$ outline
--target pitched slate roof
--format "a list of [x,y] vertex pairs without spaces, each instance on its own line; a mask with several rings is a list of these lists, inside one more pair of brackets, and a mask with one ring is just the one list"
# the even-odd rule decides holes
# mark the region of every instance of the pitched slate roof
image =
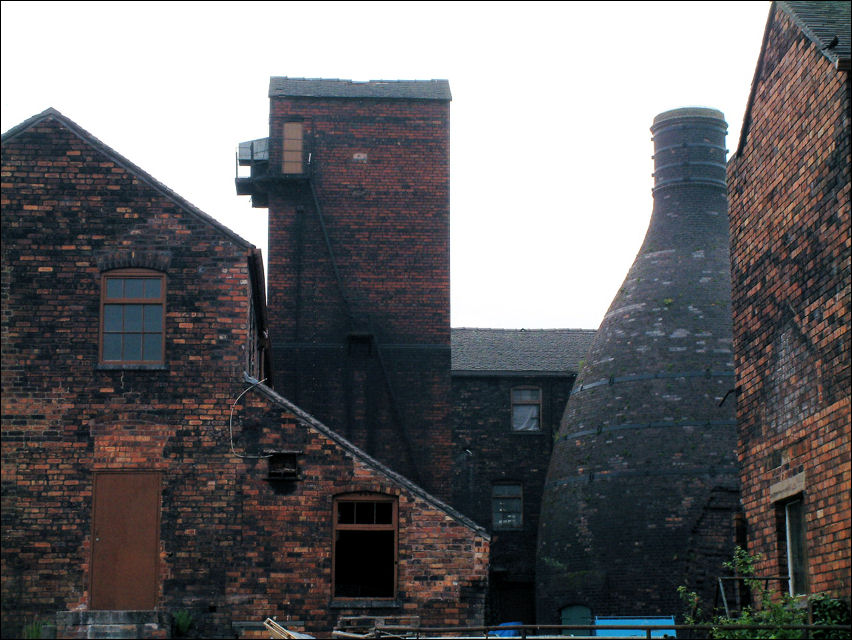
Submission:
[[52,119],[58,122],[82,140],[110,158],[117,164],[172,201],[189,213],[217,230],[238,244],[252,250],[256,249],[254,245],[191,203],[156,179],[54,108],[49,108],[44,111],[26,120],[2,134],[2,142],[5,143],[43,121]]
[[835,67],[839,71],[849,73],[850,65],[850,4],[846,1],[824,1],[776,1],[771,4],[763,37],[761,48],[751,86],[735,155],[741,154],[745,146],[751,126],[751,112],[757,88],[763,76],[764,60],[767,48],[769,35],[778,10],[784,12],[802,31],[813,44]]
[[448,80],[397,80],[393,81],[375,80],[360,82],[351,80],[272,77],[270,80],[269,97],[310,97],[333,98],[386,98],[449,101],[451,96]]
[[[852,5],[846,1],[792,1],[778,2],[779,6],[788,14],[829,60],[836,64],[838,60],[849,59],[852,52],[850,33],[850,20],[852,20]],[[836,37],[838,41],[831,46]]]
[[500,375],[529,373],[548,374],[576,373],[590,346],[595,334],[595,330],[573,329],[517,330],[469,328],[454,328],[451,333],[452,361],[452,373],[485,374]]

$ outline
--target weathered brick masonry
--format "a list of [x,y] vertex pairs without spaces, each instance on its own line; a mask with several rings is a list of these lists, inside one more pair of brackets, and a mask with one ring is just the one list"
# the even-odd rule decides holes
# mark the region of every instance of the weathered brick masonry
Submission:
[[705,608],[712,607],[715,583],[734,547],[733,517],[739,506],[735,455],[736,430],[733,401],[722,402],[734,383],[731,338],[729,254],[725,176],[725,123],[722,113],[708,108],[683,108],[657,115],[653,125],[655,152],[654,208],[642,247],[599,328],[570,396],[553,450],[543,494],[536,568],[538,623],[557,623],[581,610],[586,615],[678,615],[682,610],[676,589],[682,584],[700,593]]
[[[487,580],[488,535],[406,479],[401,478],[267,388],[259,386],[235,407],[232,442],[229,432],[232,402],[247,385],[242,376],[266,377],[262,271],[258,251],[59,114],[50,109],[2,136],[2,622],[5,634],[31,620],[66,610],[89,610],[102,576],[92,576],[105,533],[93,533],[93,508],[98,480],[143,476],[155,482],[155,547],[151,552],[154,580],[151,607],[167,613],[186,608],[196,615],[198,634],[230,635],[232,622],[276,615],[312,631],[329,631],[340,615],[351,613],[417,613],[425,623],[472,623],[481,621]],[[332,597],[333,501],[339,493],[378,494],[398,507],[398,559],[394,597],[376,601]],[[154,364],[100,364],[101,276],[121,267],[165,274],[164,361]],[[298,477],[287,482],[269,481],[269,459],[240,458],[237,454],[270,455],[258,449],[284,452],[298,461]],[[76,626],[67,633],[86,633],[85,627]]]
[[[357,83],[347,81],[271,78],[268,170],[250,186],[255,205],[269,207],[269,302],[278,390],[326,423],[337,425],[341,432],[372,455],[445,499],[449,498],[450,441],[449,412],[450,325],[449,318],[449,89],[445,81]],[[304,175],[280,177],[285,123],[300,123],[303,142],[311,154]]]
[[[750,550],[763,555],[757,571],[765,575],[788,575],[783,507],[792,500],[800,499],[804,509],[806,581],[795,590],[850,596],[850,324],[850,242],[849,3],[778,2],[772,5],[737,153],[728,166],[732,253],[734,340],[738,391],[739,457],[742,468],[743,503],[748,524]],[[829,47],[833,35],[840,41]]]
[[[522,330],[453,328],[452,336],[453,505],[491,531],[491,577],[489,583],[488,623],[498,623],[512,620],[535,621],[535,555],[542,491],[555,435],[581,361],[592,342],[594,330]],[[513,420],[512,393],[520,389],[540,394],[536,426],[531,429],[516,429]],[[495,521],[495,487],[516,486],[521,505],[518,523],[507,527]]]

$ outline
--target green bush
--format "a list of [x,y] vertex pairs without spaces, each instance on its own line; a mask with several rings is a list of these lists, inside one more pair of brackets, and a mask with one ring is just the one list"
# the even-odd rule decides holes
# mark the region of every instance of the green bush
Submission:
[[41,639],[44,625],[40,620],[36,619],[23,627],[22,634],[23,638],[30,639]]
[[[810,609],[813,625],[850,624],[850,604],[825,594],[815,594],[802,599],[768,588],[763,581],[755,577],[754,567],[760,556],[752,556],[737,546],[732,562],[725,563],[725,567],[733,571],[742,578],[755,597],[755,607],[745,607],[739,617],[717,616],[707,619],[700,608],[698,595],[682,586],[678,588],[678,592],[686,607],[685,620],[687,624],[713,624],[710,638],[802,638],[802,631],[782,627],[807,625]],[[810,637],[831,639],[848,637],[845,632],[814,630]],[[720,627],[744,627],[750,625],[764,625],[770,628],[757,630],[741,629],[724,629]]]

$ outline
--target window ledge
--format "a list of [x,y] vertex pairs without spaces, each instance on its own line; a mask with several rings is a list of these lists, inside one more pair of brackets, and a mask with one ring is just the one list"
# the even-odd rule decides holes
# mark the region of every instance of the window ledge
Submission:
[[118,363],[110,364],[100,363],[95,366],[95,370],[101,371],[118,370],[154,371],[168,371],[168,365],[162,363],[152,364],[128,364]]
[[331,600],[329,607],[332,609],[354,609],[381,608],[385,609],[390,608],[401,608],[401,602],[395,599],[356,598],[337,598]]

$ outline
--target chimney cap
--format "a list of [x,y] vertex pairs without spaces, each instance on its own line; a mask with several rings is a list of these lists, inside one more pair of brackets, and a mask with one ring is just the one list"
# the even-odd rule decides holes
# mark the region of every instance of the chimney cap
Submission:
[[665,121],[688,118],[709,118],[720,121],[726,125],[723,113],[719,110],[705,107],[684,107],[663,112],[656,116],[653,122],[654,127]]

